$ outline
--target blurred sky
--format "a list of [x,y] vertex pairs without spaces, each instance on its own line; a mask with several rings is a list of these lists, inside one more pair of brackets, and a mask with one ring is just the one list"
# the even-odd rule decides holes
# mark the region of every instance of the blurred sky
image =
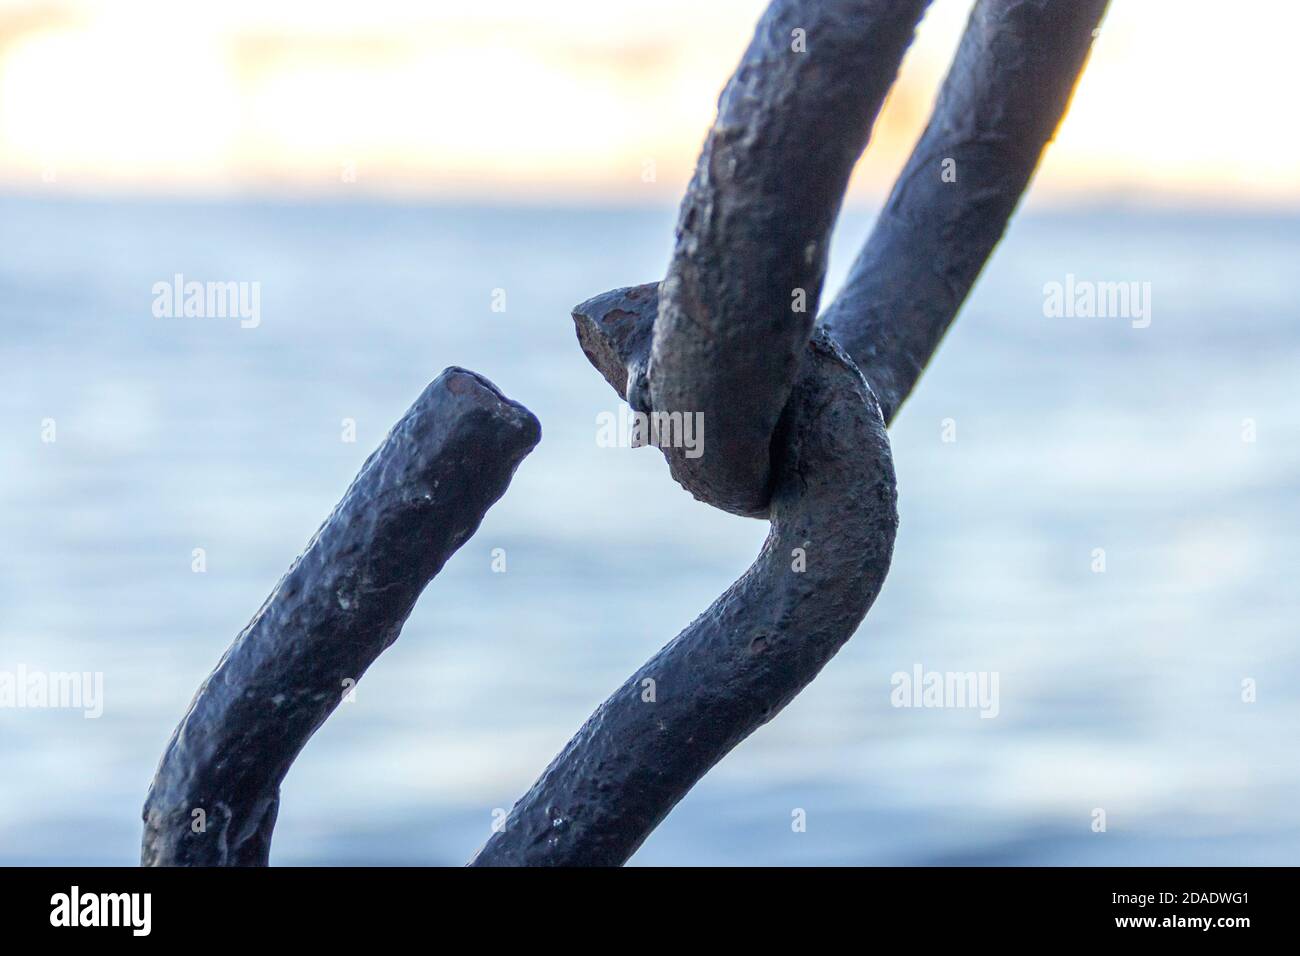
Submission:
[[[659,0],[655,4],[589,0],[505,0],[333,3],[298,0],[0,0],[0,188],[10,192],[218,194],[275,193],[451,196],[505,200],[675,201],[686,182],[721,88],[747,42],[766,0]],[[1300,6],[1268,0],[1241,0],[1227,7],[1204,0],[1114,0],[1067,123],[1040,173],[1034,195],[1049,203],[1101,196],[1156,203],[1300,205],[1300,124],[1294,123],[1295,39],[1300,32]],[[855,180],[854,197],[868,199],[883,193],[916,137],[970,8],[971,0],[935,0]],[[655,163],[655,182],[642,178],[648,159]]]

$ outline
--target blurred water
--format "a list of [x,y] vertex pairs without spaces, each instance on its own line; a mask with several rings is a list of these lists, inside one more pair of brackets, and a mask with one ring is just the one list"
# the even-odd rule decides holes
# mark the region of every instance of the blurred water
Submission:
[[[135,863],[141,802],[163,746],[197,686],[335,502],[367,454],[431,378],[450,363],[479,370],[541,417],[545,437],[479,531],[431,585],[402,635],[305,750],[285,784],[274,863],[463,863],[597,703],[726,587],[756,555],[765,527],[697,504],[671,482],[657,452],[596,447],[596,416],[617,406],[574,342],[568,307],[600,290],[659,277],[670,249],[673,210],[58,201],[0,199],[0,499],[0,667],[104,672],[105,714],[0,708],[0,863]],[[634,858],[637,863],[1295,863],[1300,849],[1297,628],[1300,302],[1300,220],[1101,210],[1020,217],[893,431],[902,521],[892,573],[863,630],[790,707],[731,754],[680,805]],[[151,287],[179,272],[191,279],[261,282],[261,326],[242,330],[235,319],[154,319]],[[917,663],[929,670],[998,672],[1001,713],[891,708],[890,676]],[[1151,281],[1154,321],[1043,318],[1043,284],[1065,278]],[[836,286],[870,220],[849,214],[838,232],[831,285]],[[341,442],[341,419],[356,419],[357,443]],[[505,548],[509,572],[492,573],[490,553]],[[195,547],[207,550],[207,573],[190,571]],[[1257,681],[1258,701],[1242,703],[1242,679]],[[1107,811],[1107,833],[1092,832],[1093,808]],[[940,441],[944,418],[956,420],[957,442]],[[57,442],[40,441],[45,418],[57,422]],[[493,289],[506,290],[506,312],[491,311]],[[791,830],[794,809],[807,811],[806,833]],[[1245,418],[1255,419],[1258,440],[1242,442]],[[1107,572],[1090,570],[1100,546]]]

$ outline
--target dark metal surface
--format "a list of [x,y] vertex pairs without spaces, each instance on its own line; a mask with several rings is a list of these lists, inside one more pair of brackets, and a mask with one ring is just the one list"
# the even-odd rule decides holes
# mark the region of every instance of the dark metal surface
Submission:
[[[826,311],[823,321],[874,385],[888,423],[915,384],[997,244],[1043,152],[1064,115],[1108,0],[980,0],[973,12],[926,129],[899,178],[841,293]],[[955,182],[943,179],[944,160],[952,160]]]
[[[777,431],[778,463],[770,509],[771,529],[758,560],[711,607],[630,678],[591,717],[517,805],[474,860],[475,865],[621,865],[696,782],[729,751],[794,698],[856,630],[879,591],[888,570],[897,523],[894,469],[879,405],[852,361],[822,332],[806,345],[803,367]],[[584,348],[599,355],[596,365],[613,384],[624,377],[623,364],[640,362],[653,314],[653,286],[614,292],[574,316]]]
[[[814,331],[829,238],[848,178],[922,11],[925,0],[774,0],[726,91],[683,206],[673,259],[665,282],[614,290],[583,303],[573,312],[580,345],[600,374],[638,411],[704,414],[704,455],[663,447],[674,477],[699,499],[737,514],[770,517],[772,527],[757,561],[711,607],[648,662],[596,711],[520,801],[473,862],[478,865],[621,864],[715,762],[793,699],[859,626],[887,574],[897,525],[895,479],[886,428],[940,341],[999,238],[1067,104],[1106,0],[979,0],[929,124],[841,293]],[[168,747],[145,806],[145,864],[262,864],[267,860],[280,783],[298,752],[364,670],[395,638],[425,584],[472,532],[541,434],[535,419],[475,374],[451,368],[430,386],[370,460],[333,513],[199,692]],[[804,313],[791,308],[795,290],[804,292]],[[943,177],[945,159],[955,162],[956,182]],[[204,811],[205,832],[194,828],[194,810]]]
[[[1105,0],[983,0],[975,10],[929,126],[823,328],[804,344],[812,320],[778,321],[777,298],[804,280],[814,313],[824,268],[825,245],[853,160],[834,150],[852,140],[860,111],[824,109],[818,141],[836,144],[813,186],[789,179],[791,140],[764,139],[763,130],[799,127],[809,116],[766,118],[792,109],[798,91],[816,89],[820,79],[794,75],[779,47],[797,4],[773,3],[724,98],[682,211],[676,255],[665,282],[612,290],[574,309],[577,337],[588,359],[635,410],[706,410],[706,452],[694,465],[676,449],[663,449],[675,477],[699,499],[742,515],[764,513],[763,480],[770,462],[772,527],[759,558],[746,574],[595,712],[514,808],[474,861],[476,865],[621,865],[709,768],[796,695],[855,631],[884,582],[896,529],[894,474],[885,427],[929,359],[999,237],[1065,109]],[[860,57],[852,18],[835,22],[869,97],[883,77],[865,65],[890,62],[886,86],[912,32],[901,25],[920,6],[899,3],[881,41],[889,57]],[[955,159],[957,181],[944,182],[942,159]],[[806,556],[806,571],[794,571],[796,548]],[[886,394],[881,407],[872,391],[878,377]],[[826,5],[832,21],[848,7]]]
[[505,398],[488,380],[464,369],[450,368],[432,382],[365,464],[345,495],[198,692],[165,751],[144,807],[143,865],[266,865],[281,783],[297,754],[380,653],[395,641],[418,596],[451,555],[474,533],[489,507],[504,493],[517,466],[540,439],[540,424],[526,408]]
[[793,386],[818,309],[830,235],[851,173],[928,0],[776,0],[766,11],[745,54],[721,96],[717,114],[681,208],[675,252],[664,282],[648,372],[649,394],[633,392],[631,404],[638,410],[702,415],[706,438],[699,458],[669,448],[667,455],[673,476],[696,497],[724,510],[751,516],[766,516],[771,487],[771,436]]

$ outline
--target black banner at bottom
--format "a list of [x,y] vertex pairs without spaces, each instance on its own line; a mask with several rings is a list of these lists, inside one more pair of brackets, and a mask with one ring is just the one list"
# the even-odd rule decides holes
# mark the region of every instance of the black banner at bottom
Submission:
[[178,870],[43,868],[0,870],[0,923],[6,941],[77,934],[80,939],[159,940],[187,945],[229,942],[367,942],[468,925],[492,931],[492,939],[556,943],[558,936],[606,943],[629,934],[718,934],[733,942],[751,933],[764,937],[778,927],[812,938],[845,930],[864,942],[900,930],[925,941],[976,939],[969,933],[992,934],[1000,941],[1109,937],[1182,943],[1195,938],[1228,945],[1286,927],[1283,906],[1292,871],[1260,868],[746,869],[630,869],[616,870],[334,869]]

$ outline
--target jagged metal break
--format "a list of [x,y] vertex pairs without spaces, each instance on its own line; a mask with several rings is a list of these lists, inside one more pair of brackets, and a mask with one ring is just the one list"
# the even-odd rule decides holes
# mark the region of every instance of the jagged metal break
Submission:
[[[770,507],[771,529],[757,561],[713,605],[631,677],[592,715],[478,854],[475,865],[621,865],[675,805],[719,759],[792,700],[855,631],[880,590],[890,563],[897,519],[894,470],[880,407],[853,362],[820,331],[805,347],[802,369],[777,429],[778,464]],[[655,312],[653,286],[606,296],[605,307],[580,307],[575,316],[586,348],[599,355],[596,365],[616,389],[625,380],[627,366],[642,360]]]
[[397,638],[419,595],[448,559],[475,532],[488,508],[503,495],[517,466],[541,438],[537,418],[478,374],[453,366],[433,381],[363,466],[350,488],[200,689],[167,746],[144,806],[143,865],[266,865],[278,807],[280,785],[298,753],[375,659]]
[[639,410],[702,416],[710,433],[701,456],[668,450],[671,474],[698,499],[738,515],[766,516],[772,489],[772,435],[795,382],[817,312],[831,233],[848,181],[928,0],[777,0],[767,9],[743,58],[720,97],[717,118],[705,143],[680,211],[675,249],[665,280],[644,384],[634,381],[628,401]]
[[[742,578],[597,710],[520,801],[473,861],[477,865],[622,864],[712,765],[793,698],[816,674],[865,616],[888,570],[896,524],[894,473],[885,428],[918,379],[1001,234],[1067,104],[1106,4],[1103,0],[982,0],[976,6],[931,121],[838,300],[809,344],[787,327],[753,325],[727,284],[728,269],[754,280],[747,267],[754,243],[694,243],[698,186],[719,168],[712,136],[683,209],[678,253],[666,282],[613,290],[574,309],[579,344],[600,373],[638,411],[669,408],[776,408],[780,416],[769,433],[749,434],[743,445],[772,447],[771,531],[757,561]],[[740,514],[757,514],[756,469],[716,459],[692,475],[684,455],[666,448],[673,475],[697,497]],[[779,281],[759,275],[758,314],[776,314],[801,263],[762,259]],[[671,337],[657,323],[677,323],[689,350],[675,365]],[[754,84],[743,61],[734,81],[778,100],[789,92]],[[683,240],[691,253],[707,259],[684,284],[680,262]],[[792,348],[802,366],[787,402],[781,403]],[[763,23],[775,22],[798,5],[777,2]],[[808,559],[802,577],[789,560],[797,549]],[[943,159],[954,159],[957,179],[945,179]],[[880,379],[881,405],[871,389]],[[753,352],[772,347],[769,360]]]

